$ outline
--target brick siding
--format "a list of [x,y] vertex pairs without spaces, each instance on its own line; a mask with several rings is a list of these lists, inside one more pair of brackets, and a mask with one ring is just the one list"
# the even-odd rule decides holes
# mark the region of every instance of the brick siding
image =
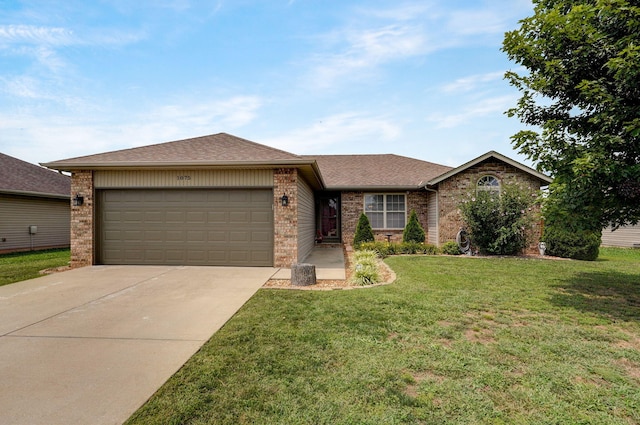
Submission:
[[72,201],[77,194],[84,198],[82,206],[71,206],[71,268],[77,268],[87,266],[94,264],[94,196],[93,175],[92,171],[78,171],[72,173],[71,192]]
[[[442,182],[438,185],[439,199],[439,245],[449,241],[455,241],[457,233],[464,225],[458,206],[465,196],[475,190],[478,180],[485,175],[495,176],[499,180],[501,185],[510,184],[518,184],[534,192],[540,189],[540,184],[539,180],[521,171],[514,167],[500,161],[485,161]],[[529,244],[524,253],[533,254],[538,252],[537,246],[541,235],[541,227],[539,218],[536,218],[532,227],[527,233]],[[539,205],[532,210],[533,217],[539,217]]]
[[[289,267],[298,261],[298,178],[298,169],[281,168],[274,170],[274,267]],[[287,195],[289,203],[286,207],[281,205],[281,198],[283,194]]]
[[[365,192],[341,192],[341,230],[343,243],[351,247],[355,234],[355,230],[360,216],[364,209],[364,196]],[[419,221],[426,233],[427,231],[427,219],[428,215],[427,206],[427,191],[406,191],[404,192],[383,192],[386,193],[396,193],[405,195],[407,208],[406,215],[406,220],[408,220],[411,210],[415,210],[418,216]],[[403,229],[373,229],[375,239],[379,241],[387,241],[387,234],[391,234],[390,240],[393,242],[402,242]]]

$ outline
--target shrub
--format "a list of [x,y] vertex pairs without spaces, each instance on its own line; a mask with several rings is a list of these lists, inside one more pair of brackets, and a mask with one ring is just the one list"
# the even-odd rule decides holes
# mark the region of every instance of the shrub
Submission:
[[415,210],[412,210],[408,221],[403,231],[403,242],[410,242],[423,243],[425,239],[425,232],[418,220]]
[[459,205],[463,218],[466,223],[473,244],[484,254],[497,255],[512,255],[520,253],[526,245],[526,230],[532,219],[529,213],[538,194],[532,194],[514,185],[504,185],[499,195],[488,191],[479,191]]
[[434,245],[414,242],[392,243],[376,241],[374,242],[369,242],[361,243],[357,249],[364,250],[374,251],[381,259],[391,255],[402,254],[417,254],[436,255],[439,253],[439,249]]
[[601,239],[601,226],[598,220],[593,219],[594,215],[587,207],[584,215],[572,214],[566,207],[565,200],[567,188],[561,184],[553,184],[550,188],[555,194],[545,199],[542,210],[545,220],[545,226],[542,239],[546,245],[546,253],[549,255],[580,260],[594,260],[598,258]]
[[454,241],[448,241],[442,245],[441,250],[442,253],[448,255],[460,255],[461,253],[457,243]]
[[380,276],[378,272],[378,257],[376,251],[366,250],[354,252],[354,269],[352,277],[352,281],[356,284],[364,286],[374,284],[380,281]]
[[542,239],[546,245],[546,252],[548,255],[579,260],[585,260],[592,261],[597,259],[599,254],[599,247],[601,243],[601,233],[585,230],[573,230],[557,224],[545,227],[544,234]]
[[372,251],[376,253],[379,258],[384,258],[390,255],[396,254],[396,249],[397,245],[379,241],[374,241],[372,242],[366,242],[360,243],[358,247],[355,248],[359,251]]
[[374,242],[374,236],[373,231],[368,218],[364,213],[361,213],[356,228],[355,232],[353,245],[357,248],[361,243],[366,242]]

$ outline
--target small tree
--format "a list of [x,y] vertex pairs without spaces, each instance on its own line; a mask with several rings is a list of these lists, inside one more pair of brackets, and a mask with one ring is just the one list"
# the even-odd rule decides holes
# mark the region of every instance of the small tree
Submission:
[[373,231],[368,218],[365,213],[361,213],[356,227],[353,245],[357,247],[364,242],[374,242],[374,236]]
[[425,239],[425,232],[418,220],[415,210],[412,210],[408,221],[404,229],[403,234],[403,242],[414,242],[423,243]]
[[601,242],[601,232],[597,223],[589,222],[588,217],[594,218],[588,212],[583,216],[574,214],[566,209],[563,197],[568,188],[563,185],[557,184],[549,189],[555,194],[544,201],[542,213],[545,221],[544,232],[542,239],[546,244],[546,255],[583,260],[596,260],[598,256]]
[[516,106],[508,111],[508,115],[517,117],[530,128],[513,135],[512,142],[519,151],[537,163],[538,169],[555,176],[548,198],[558,200],[578,227],[570,231],[598,234],[607,224],[618,226],[640,222],[640,116],[638,112],[638,100],[640,96],[640,5],[637,0],[533,0],[533,15],[520,21],[518,29],[506,33],[502,49],[521,71],[506,73],[506,79],[523,94]]
[[493,255],[513,255],[521,253],[526,245],[526,229],[530,226],[531,220],[530,213],[537,194],[532,194],[514,185],[505,185],[499,195],[488,191],[479,191],[461,204],[460,209],[469,231],[472,242],[483,253]]

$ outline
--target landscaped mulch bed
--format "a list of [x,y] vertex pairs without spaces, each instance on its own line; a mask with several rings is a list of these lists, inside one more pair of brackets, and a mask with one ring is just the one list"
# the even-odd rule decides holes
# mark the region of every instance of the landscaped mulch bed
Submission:
[[271,279],[262,286],[265,288],[287,289],[304,290],[332,290],[349,289],[368,288],[392,283],[396,277],[394,272],[383,262],[379,260],[379,273],[381,277],[381,282],[377,284],[364,286],[358,285],[354,285],[351,280],[351,276],[353,272],[353,251],[349,250],[344,250],[345,266],[345,271],[346,279],[342,280],[317,280],[316,285],[304,286],[294,286],[289,279]]

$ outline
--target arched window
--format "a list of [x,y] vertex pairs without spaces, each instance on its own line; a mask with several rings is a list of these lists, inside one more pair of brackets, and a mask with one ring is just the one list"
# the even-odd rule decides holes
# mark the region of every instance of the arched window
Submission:
[[478,180],[477,185],[477,191],[487,191],[491,193],[498,194],[500,193],[500,183],[498,179],[494,176],[490,175],[485,175]]

